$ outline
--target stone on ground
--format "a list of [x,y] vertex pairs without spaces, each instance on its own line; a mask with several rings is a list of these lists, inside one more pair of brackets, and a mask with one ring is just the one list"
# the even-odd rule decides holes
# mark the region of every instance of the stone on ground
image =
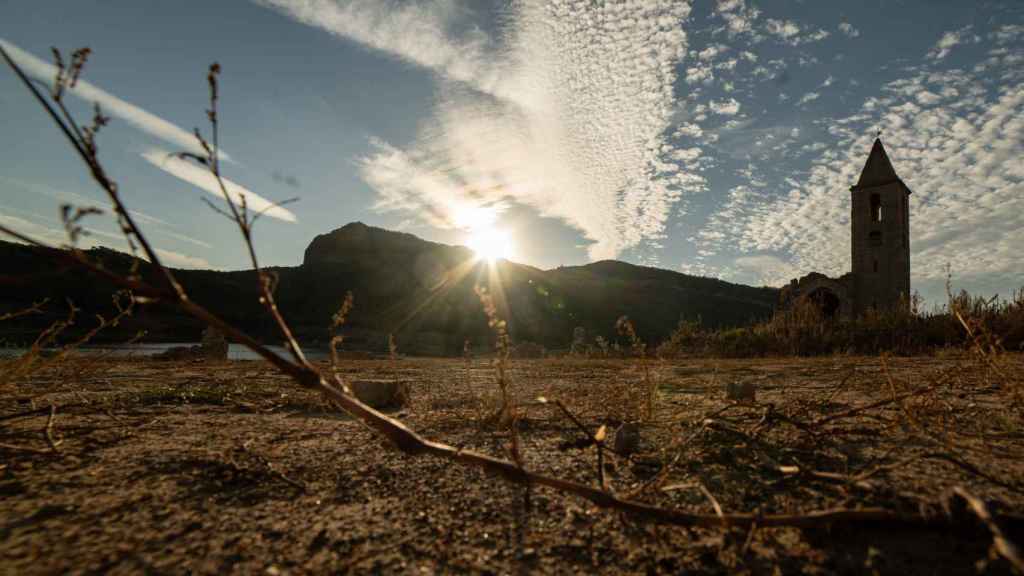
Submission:
[[739,402],[744,402],[755,403],[756,389],[755,382],[750,381],[744,382],[729,382],[726,386],[726,396],[728,400]]
[[640,446],[641,436],[640,423],[623,423],[616,431],[614,439],[614,449],[616,453],[627,455],[636,452]]
[[212,326],[208,326],[203,332],[200,346],[202,356],[207,359],[214,360],[226,360],[228,356],[228,343],[224,334],[218,329]]
[[376,409],[399,408],[405,405],[408,400],[409,386],[407,381],[390,379],[365,379],[361,380],[354,380],[349,383],[354,395],[362,402]]

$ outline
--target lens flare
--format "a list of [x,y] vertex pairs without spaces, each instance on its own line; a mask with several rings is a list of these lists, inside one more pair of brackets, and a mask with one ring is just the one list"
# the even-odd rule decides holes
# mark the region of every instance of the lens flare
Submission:
[[511,257],[513,252],[511,239],[507,232],[491,227],[483,227],[472,230],[466,241],[469,248],[473,250],[478,259],[482,259],[492,263],[499,259],[507,259]]

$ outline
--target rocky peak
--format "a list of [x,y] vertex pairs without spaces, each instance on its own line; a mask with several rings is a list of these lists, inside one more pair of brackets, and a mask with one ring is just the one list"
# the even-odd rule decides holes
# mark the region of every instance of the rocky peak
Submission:
[[361,222],[353,222],[326,234],[316,236],[305,250],[303,265],[319,264],[365,262],[369,260],[400,260],[415,256],[421,252],[441,250],[459,250],[459,248],[447,246],[423,240],[411,234],[391,231],[367,225]]

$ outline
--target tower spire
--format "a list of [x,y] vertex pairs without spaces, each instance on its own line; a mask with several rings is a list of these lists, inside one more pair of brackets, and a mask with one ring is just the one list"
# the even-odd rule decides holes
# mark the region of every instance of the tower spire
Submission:
[[887,184],[899,180],[897,175],[880,139],[877,135],[873,146],[857,183],[852,189],[867,188]]

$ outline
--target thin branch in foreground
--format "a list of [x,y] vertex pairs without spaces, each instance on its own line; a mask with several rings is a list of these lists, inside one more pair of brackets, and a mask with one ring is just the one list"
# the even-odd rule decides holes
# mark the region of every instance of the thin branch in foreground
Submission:
[[43,306],[49,301],[49,297],[34,303],[26,308],[7,313],[0,314],[0,321],[4,321],[14,319],[31,314],[41,313]]

